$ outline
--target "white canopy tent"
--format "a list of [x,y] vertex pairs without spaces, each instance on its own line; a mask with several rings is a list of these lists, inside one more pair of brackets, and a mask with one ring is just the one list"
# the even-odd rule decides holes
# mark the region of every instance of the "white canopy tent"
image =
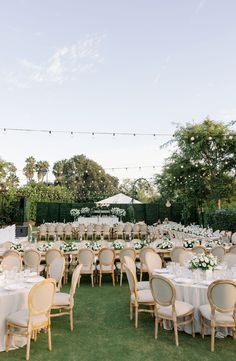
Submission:
[[120,193],[113,196],[97,202],[96,204],[101,205],[118,204],[141,204],[141,202],[126,195],[121,193]]

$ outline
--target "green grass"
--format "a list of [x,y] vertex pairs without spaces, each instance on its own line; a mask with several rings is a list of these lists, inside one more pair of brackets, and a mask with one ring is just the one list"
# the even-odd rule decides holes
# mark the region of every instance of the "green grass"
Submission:
[[[40,333],[36,343],[32,342],[30,359],[37,361],[96,361],[152,361],[156,360],[165,361],[232,361],[236,359],[236,342],[229,337],[225,339],[216,339],[216,348],[215,353],[210,353],[210,337],[206,336],[203,341],[198,334],[195,339],[183,332],[179,332],[179,338],[180,344],[179,348],[175,347],[173,331],[160,330],[159,340],[154,340],[154,327],[153,320],[149,314],[140,313],[139,318],[139,329],[134,329],[134,322],[129,320],[129,290],[126,282],[122,288],[117,285],[112,288],[110,278],[104,278],[104,283],[100,289],[97,285],[92,289],[87,279],[83,279],[80,288],[76,290],[75,312],[74,319],[75,323],[74,332],[69,331],[69,317],[60,317],[52,320],[52,335],[53,349],[51,353],[47,351],[47,334]],[[25,347],[5,353],[0,353],[0,360],[8,361],[25,360]],[[69,286],[65,286],[63,290],[68,291]]]

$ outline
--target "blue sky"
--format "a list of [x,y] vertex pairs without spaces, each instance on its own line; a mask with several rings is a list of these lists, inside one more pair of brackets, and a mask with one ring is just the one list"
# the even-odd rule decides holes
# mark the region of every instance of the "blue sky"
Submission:
[[[206,116],[225,121],[236,119],[236,52],[235,48],[236,28],[235,18],[236,8],[235,0],[43,0],[0,0],[0,44],[1,48],[0,67],[0,127],[73,130],[86,131],[173,133],[177,123],[195,122],[202,121]],[[0,156],[4,159],[15,163],[23,180],[21,172],[26,157],[32,155],[39,160],[49,159],[51,165],[57,160],[83,153],[106,168],[138,167],[126,170],[108,170],[111,174],[123,178],[150,177],[159,170],[169,152],[159,147],[170,137],[136,137],[76,135],[43,134],[0,132]]]

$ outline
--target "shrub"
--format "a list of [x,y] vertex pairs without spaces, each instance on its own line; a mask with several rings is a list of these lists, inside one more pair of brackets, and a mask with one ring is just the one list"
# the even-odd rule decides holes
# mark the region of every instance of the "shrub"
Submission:
[[224,209],[220,210],[217,210],[213,212],[208,213],[207,216],[207,224],[214,230],[218,230],[216,229],[229,231],[236,232],[236,209]]

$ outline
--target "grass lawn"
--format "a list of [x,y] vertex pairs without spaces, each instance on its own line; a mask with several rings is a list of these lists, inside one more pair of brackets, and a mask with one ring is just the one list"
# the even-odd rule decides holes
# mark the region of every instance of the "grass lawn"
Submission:
[[[75,323],[74,332],[69,331],[69,317],[56,318],[52,320],[52,352],[48,352],[46,334],[40,333],[36,343],[32,342],[30,359],[37,361],[95,361],[152,361],[156,360],[165,361],[231,361],[236,360],[236,342],[232,338],[216,339],[215,353],[210,353],[210,337],[206,336],[204,340],[197,334],[195,340],[189,335],[179,331],[180,346],[176,348],[174,340],[174,335],[172,331],[160,330],[159,340],[154,340],[154,323],[149,314],[140,313],[139,318],[139,328],[134,330],[134,322],[129,320],[129,290],[126,282],[121,289],[118,285],[112,288],[110,278],[104,278],[101,289],[96,285],[93,289],[90,285],[89,280],[82,278],[80,287],[76,292],[75,309],[74,319]],[[8,353],[0,352],[0,361],[25,360],[25,347]],[[69,287],[65,285],[64,290],[68,291]]]

